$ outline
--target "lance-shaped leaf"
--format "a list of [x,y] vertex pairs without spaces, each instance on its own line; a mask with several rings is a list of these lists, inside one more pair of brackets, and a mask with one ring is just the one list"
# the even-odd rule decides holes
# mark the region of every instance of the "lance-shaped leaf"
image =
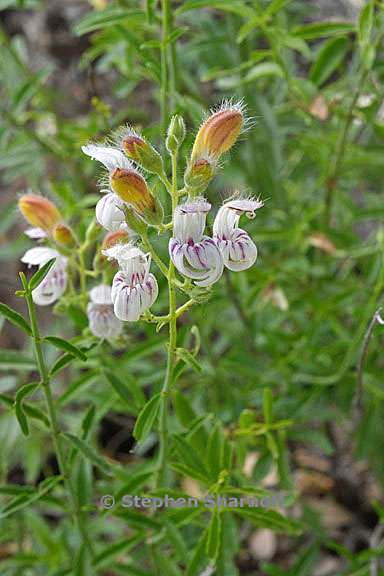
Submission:
[[32,331],[29,325],[22,315],[17,312],[5,304],[0,302],[0,314],[6,318],[11,323],[25,331],[28,335],[32,335]]
[[37,288],[47,275],[56,261],[56,258],[52,258],[37,270],[35,274],[33,275],[28,284],[28,287],[30,291],[32,291]]
[[153,426],[158,413],[161,397],[160,393],[153,396],[145,405],[141,411],[136,421],[134,429],[133,434],[137,441],[143,441],[149,434]]
[[59,337],[53,336],[47,336],[43,340],[50,343],[56,347],[67,352],[80,360],[85,361],[87,358],[83,351],[69,342]]
[[27,436],[29,435],[29,428],[27,418],[23,406],[23,400],[37,389],[40,383],[33,382],[35,383],[30,383],[23,386],[19,389],[15,397],[15,413],[21,429],[24,435]]
[[64,435],[83,455],[83,456],[89,460],[96,466],[106,474],[110,476],[111,474],[111,470],[107,462],[97,454],[95,450],[87,443],[83,440],[69,433],[65,433]]

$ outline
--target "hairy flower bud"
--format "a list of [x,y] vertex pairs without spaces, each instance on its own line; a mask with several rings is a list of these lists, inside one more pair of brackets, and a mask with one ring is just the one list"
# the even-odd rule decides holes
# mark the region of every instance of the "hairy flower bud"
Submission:
[[210,115],[200,128],[196,137],[192,151],[192,163],[195,159],[210,155],[217,159],[234,145],[240,133],[244,126],[244,115],[241,103],[237,104],[225,103],[219,110]]
[[166,143],[167,150],[171,153],[176,152],[181,145],[185,138],[186,133],[186,129],[184,119],[179,115],[174,115],[172,118],[168,128]]
[[70,227],[63,223],[58,223],[54,228],[52,234],[53,238],[57,243],[66,247],[73,247],[76,243],[74,235]]
[[184,176],[185,185],[189,194],[194,195],[201,195],[206,189],[215,172],[216,163],[213,159],[203,158],[199,158],[190,163],[188,166]]
[[152,145],[146,141],[143,137],[129,128],[128,131],[122,134],[120,140],[121,146],[128,157],[149,172],[160,174],[163,172],[163,161],[160,155]]
[[110,177],[111,187],[114,192],[126,203],[132,206],[137,213],[147,222],[151,224],[158,224],[162,221],[163,215],[162,209],[160,203],[151,193],[144,178],[135,169],[115,168]]
[[47,232],[51,232],[54,226],[61,220],[61,216],[58,210],[54,204],[43,196],[31,194],[25,194],[19,200],[18,205],[21,212],[24,217],[32,226],[37,227]]

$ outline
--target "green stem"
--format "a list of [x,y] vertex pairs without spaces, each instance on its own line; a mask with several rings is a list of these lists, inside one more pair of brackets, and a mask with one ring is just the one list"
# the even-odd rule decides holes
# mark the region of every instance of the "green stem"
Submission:
[[[167,424],[168,418],[168,406],[169,390],[173,383],[174,368],[176,361],[177,331],[176,291],[174,282],[175,276],[174,262],[170,261],[168,276],[169,314],[169,336],[166,373],[161,395],[161,399],[159,421],[159,434],[160,440],[159,459],[157,481],[157,487],[161,486],[164,481],[168,450],[168,428]],[[178,197],[177,190],[177,152],[172,154],[172,217],[177,206]]]
[[169,112],[168,75],[168,57],[167,40],[169,35],[170,13],[170,0],[162,0],[162,30],[161,35],[162,37],[161,52],[161,124],[163,133],[165,134],[167,127]]
[[84,545],[92,556],[92,547],[85,528],[82,513],[78,505],[76,494],[71,482],[69,472],[67,468],[63,449],[61,443],[61,434],[50,385],[50,375],[46,365],[42,347],[42,341],[39,330],[34,303],[33,304],[32,293],[25,285],[25,296],[27,304],[31,326],[36,358],[42,386],[44,393],[56,457],[59,469],[65,483],[69,497],[72,515],[74,521],[77,525],[80,535]]

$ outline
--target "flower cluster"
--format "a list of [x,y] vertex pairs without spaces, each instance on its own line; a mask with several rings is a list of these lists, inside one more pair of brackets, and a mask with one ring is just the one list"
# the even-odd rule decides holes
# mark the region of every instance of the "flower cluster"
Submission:
[[[175,173],[171,183],[166,176],[163,158],[144,137],[130,128],[119,129],[114,145],[88,144],[82,148],[84,153],[102,164],[106,171],[101,183],[102,198],[96,204],[96,221],[107,233],[95,255],[90,276],[103,275],[103,281],[89,291],[87,309],[90,330],[96,337],[114,339],[120,335],[123,321],[134,322],[145,316],[158,297],[158,282],[150,270],[153,258],[170,283],[177,282],[187,293],[193,280],[197,290],[207,288],[219,280],[225,267],[232,271],[242,271],[253,265],[257,257],[257,248],[247,232],[239,227],[240,217],[244,214],[251,219],[263,204],[259,199],[237,197],[226,202],[220,207],[214,220],[211,234],[207,233],[206,221],[212,206],[203,195],[218,168],[220,157],[231,148],[246,125],[243,105],[227,102],[217,110],[211,113],[198,130],[184,176],[184,188],[177,190]],[[19,206],[23,215],[34,228],[26,233],[31,237],[47,244],[27,251],[21,260],[30,266],[42,266],[52,258],[56,259],[54,266],[33,293],[34,302],[41,305],[52,304],[64,294],[73,259],[67,250],[77,244],[79,254],[84,254],[84,246],[80,245],[52,202],[41,196],[27,194],[20,199]],[[169,246],[170,266],[164,265],[148,240],[147,227],[153,227],[160,233],[172,230]],[[153,191],[144,176],[142,170],[156,175],[172,197],[172,221],[165,225],[163,207],[158,194]],[[185,137],[185,126],[182,118],[176,115],[171,122],[166,141],[166,148],[174,160]],[[187,280],[183,284],[174,278],[175,269]],[[80,258],[77,270],[84,280],[83,262]],[[112,268],[108,260],[116,262],[119,270],[111,275]]]

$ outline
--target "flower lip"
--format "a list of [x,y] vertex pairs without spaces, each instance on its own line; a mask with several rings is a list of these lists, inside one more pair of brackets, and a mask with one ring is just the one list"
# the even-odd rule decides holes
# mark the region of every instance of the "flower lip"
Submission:
[[132,168],[132,164],[122,151],[118,149],[111,146],[105,146],[97,144],[89,144],[82,147],[83,153],[100,162],[111,172],[116,168],[124,168],[128,169]]
[[101,252],[110,259],[114,259],[118,260],[122,259],[126,260],[134,258],[145,258],[145,254],[138,248],[132,244],[128,243],[129,244],[116,244],[111,247]]
[[250,217],[255,217],[255,211],[260,208],[264,206],[264,202],[258,198],[259,199],[254,199],[250,198],[248,199],[242,198],[244,199],[235,199],[224,203],[223,207],[235,210],[240,212],[245,213]]
[[199,197],[178,206],[177,205],[176,211],[182,214],[192,214],[197,213],[195,214],[201,213],[205,214],[209,212],[211,208],[211,205],[205,198]]
[[44,246],[45,247],[37,247],[29,249],[24,255],[21,259],[21,261],[29,266],[41,266],[50,260],[54,258],[59,259],[66,262],[66,258],[58,254],[58,252],[52,248]]

